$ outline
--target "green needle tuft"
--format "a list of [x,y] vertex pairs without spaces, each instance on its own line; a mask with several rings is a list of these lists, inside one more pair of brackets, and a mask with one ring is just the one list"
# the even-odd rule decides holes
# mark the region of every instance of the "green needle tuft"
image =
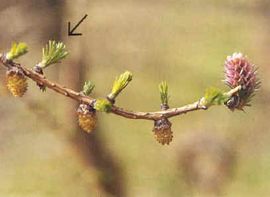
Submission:
[[45,68],[52,64],[58,63],[68,55],[68,53],[65,48],[65,45],[61,42],[52,41],[50,40],[49,42],[42,51],[42,60],[40,64],[38,65],[42,68]]
[[202,104],[205,106],[218,105],[224,104],[228,99],[229,98],[223,91],[219,89],[214,87],[209,87],[211,88],[207,88],[205,92],[204,99]]
[[110,100],[114,100],[118,95],[129,83],[132,79],[132,73],[128,71],[125,72],[115,79],[112,89],[111,93],[108,96],[108,97]]
[[9,60],[13,60],[27,53],[28,52],[28,48],[26,44],[26,43],[21,42],[19,43],[13,43],[11,48],[9,52],[7,53],[6,58]]
[[159,89],[161,101],[162,105],[166,105],[167,107],[168,103],[168,85],[166,81],[162,81],[159,85],[158,87]]
[[92,92],[95,86],[91,81],[86,81],[83,87],[83,93],[87,96],[89,96]]

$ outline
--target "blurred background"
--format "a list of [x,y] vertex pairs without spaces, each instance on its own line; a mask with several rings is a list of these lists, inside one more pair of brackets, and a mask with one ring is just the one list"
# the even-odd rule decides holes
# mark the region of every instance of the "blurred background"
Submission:
[[[153,121],[131,120],[110,114],[98,114],[98,128],[89,135],[78,128],[76,113],[77,103],[49,90],[45,93],[40,92],[34,83],[29,81],[29,92],[21,99],[12,97],[5,87],[5,68],[0,66],[0,196],[11,197],[65,197],[69,196],[92,197],[114,196],[121,197],[139,197],[217,196],[236,197],[241,196],[252,197],[257,196],[266,197],[270,196],[270,141],[269,124],[270,106],[267,104],[270,98],[269,68],[270,34],[270,0],[229,0],[225,1],[207,0],[172,0],[164,1],[160,0],[136,1],[127,0],[113,1],[94,0],[90,1],[84,0],[71,1],[51,0],[1,0],[0,11],[0,52],[6,52],[13,41],[23,41],[29,45],[29,53],[18,60],[30,68],[41,60],[41,49],[49,39],[62,40],[71,54],[62,63],[45,70],[46,76],[50,79],[80,91],[85,80],[92,80],[96,85],[94,97],[103,97],[109,92],[115,77],[126,70],[130,70],[134,75],[133,81],[117,99],[117,105],[129,109],[140,111],[152,111],[159,110],[160,103],[157,84],[166,79],[169,83],[170,107],[177,107],[194,101],[202,96],[205,88],[215,86],[226,89],[222,83],[223,75],[223,64],[226,57],[234,52],[243,52],[258,66],[262,87],[252,102],[252,107],[243,112],[237,111],[233,113],[224,107],[214,107],[206,111],[200,111],[172,118],[174,137],[173,142],[168,146],[162,146],[155,141],[152,131]],[[67,23],[76,24],[85,14],[89,15],[76,31],[83,36],[67,37]]]

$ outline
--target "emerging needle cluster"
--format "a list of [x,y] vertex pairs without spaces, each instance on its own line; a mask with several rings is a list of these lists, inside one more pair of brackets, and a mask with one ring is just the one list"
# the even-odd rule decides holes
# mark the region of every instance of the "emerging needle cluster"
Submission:
[[77,112],[79,126],[85,131],[89,133],[95,129],[97,122],[96,111],[110,113],[127,118],[134,119],[144,119],[154,121],[153,133],[157,141],[163,145],[171,142],[173,137],[173,133],[171,129],[172,124],[169,120],[169,118],[193,111],[200,110],[205,110],[214,105],[224,105],[233,111],[237,109],[242,111],[245,106],[250,106],[251,98],[254,96],[260,85],[257,75],[257,70],[254,65],[248,61],[247,57],[240,53],[235,53],[231,56],[228,56],[225,62],[225,83],[231,89],[227,92],[213,87],[206,89],[204,96],[195,102],[181,107],[173,108],[169,107],[168,85],[166,81],[161,82],[158,86],[161,100],[161,111],[151,112],[136,112],[123,109],[116,106],[115,101],[117,97],[128,85],[131,81],[133,77],[131,72],[127,71],[118,76],[113,83],[111,92],[106,97],[95,99],[90,97],[95,86],[90,80],[84,83],[83,90],[78,92],[65,87],[59,84],[52,82],[45,78],[43,70],[51,65],[58,63],[68,55],[65,45],[61,42],[51,41],[43,48],[41,61],[34,65],[31,70],[22,65],[14,62],[15,59],[27,53],[28,49],[26,43],[14,43],[9,52],[0,54],[0,61],[7,69],[6,75],[7,83],[7,87],[13,96],[18,97],[22,97],[28,89],[27,79],[29,78],[36,82],[37,86],[44,92],[47,88],[51,89],[58,93],[78,101],[79,105]]

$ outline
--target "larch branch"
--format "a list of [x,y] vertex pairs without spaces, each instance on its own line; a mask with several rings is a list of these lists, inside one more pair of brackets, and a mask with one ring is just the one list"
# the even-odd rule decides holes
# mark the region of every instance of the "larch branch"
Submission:
[[[7,60],[4,54],[0,54],[0,61],[5,67],[9,68],[16,67],[22,70],[25,75],[26,76],[36,82],[42,84],[48,88],[53,90],[58,93],[82,103],[86,103],[91,105],[95,102],[94,98],[87,96],[80,92],[75,91],[60,84],[53,82],[49,80],[43,75],[39,74],[32,70],[27,68],[21,64],[13,62],[14,61]],[[183,114],[193,111],[200,110],[205,110],[208,108],[203,105],[201,101],[205,98],[201,98],[201,99],[191,104],[176,108],[172,108],[165,110],[161,111],[149,112],[137,112],[124,109],[117,106],[113,105],[110,112],[116,115],[131,119],[158,120],[165,117],[169,118]],[[232,94],[240,89],[234,89],[226,94]]]

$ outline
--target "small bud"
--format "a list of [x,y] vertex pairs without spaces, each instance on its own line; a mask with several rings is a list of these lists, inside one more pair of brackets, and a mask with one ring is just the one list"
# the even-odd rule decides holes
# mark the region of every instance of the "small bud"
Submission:
[[171,123],[167,118],[163,118],[159,120],[157,120],[154,122],[154,126],[153,130],[156,140],[163,145],[165,144],[169,145],[169,144],[172,140],[173,136],[173,132],[171,130]]
[[[38,64],[34,66],[33,70],[37,73],[41,75],[45,74],[43,72],[43,70]],[[42,92],[44,92],[46,90],[46,86],[42,83],[40,82],[38,82],[36,83],[38,87],[39,87]]]
[[18,97],[22,97],[25,93],[27,90],[28,85],[27,80],[27,79],[24,74],[22,70],[21,70],[16,67],[13,67],[6,72],[7,83],[7,87],[12,94],[13,96]]
[[92,106],[85,104],[80,104],[78,109],[77,110],[79,126],[85,131],[89,133],[95,129],[97,121],[97,119],[95,111]]
[[246,57],[241,53],[235,53],[231,56],[228,56],[226,60],[224,65],[225,69],[225,82],[229,87],[233,89],[240,85],[241,86],[241,90],[236,94],[232,97],[225,103],[229,109],[233,110],[236,109],[243,110],[244,107],[250,105],[249,103],[256,90],[260,87],[260,83],[257,77],[257,72],[254,64],[251,64]]

